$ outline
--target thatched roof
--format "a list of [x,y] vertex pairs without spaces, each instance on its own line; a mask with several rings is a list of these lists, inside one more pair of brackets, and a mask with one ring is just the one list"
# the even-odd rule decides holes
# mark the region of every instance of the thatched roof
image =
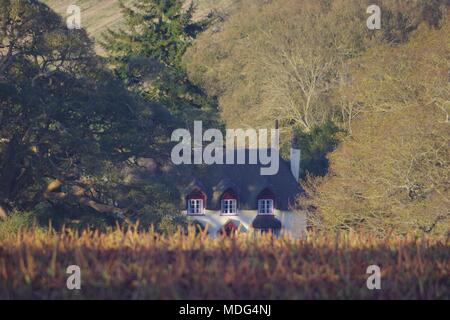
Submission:
[[275,208],[282,210],[288,210],[302,190],[298,183],[291,173],[290,167],[290,163],[284,160],[280,156],[280,164],[278,174],[271,176],[263,176],[260,171],[261,167],[265,167],[260,164],[230,165],[225,164],[219,165],[183,166],[182,173],[186,175],[190,175],[186,188],[181,192],[183,197],[182,202],[185,203],[185,197],[196,188],[200,189],[206,194],[206,208],[212,210],[220,210],[220,203],[223,193],[229,189],[231,189],[238,195],[239,209],[244,210],[253,210],[257,209],[257,203],[258,195],[267,188],[275,195]]

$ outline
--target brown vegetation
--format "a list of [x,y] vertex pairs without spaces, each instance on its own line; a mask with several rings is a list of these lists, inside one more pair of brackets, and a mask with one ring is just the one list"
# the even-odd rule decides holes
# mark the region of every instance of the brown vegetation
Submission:
[[433,30],[424,25],[414,34],[409,43],[395,47],[383,46],[372,49],[352,63],[352,80],[342,88],[344,102],[358,107],[361,114],[352,126],[352,134],[344,140],[337,150],[329,155],[331,171],[326,178],[315,180],[309,188],[309,197],[320,212],[311,216],[319,226],[348,229],[362,227],[384,234],[394,230],[399,233],[412,229],[446,234],[450,225],[450,124],[448,118],[450,110],[450,83],[448,78],[450,55],[450,42],[444,41],[450,32],[449,19],[440,30]]
[[[70,230],[64,230],[60,233],[31,230],[8,234],[0,240],[0,299],[30,298],[35,299],[213,299],[401,299],[450,299],[449,285],[450,269],[448,239],[424,237],[419,238],[412,234],[405,237],[389,236],[383,239],[361,234],[309,234],[302,240],[284,239],[274,239],[268,235],[257,239],[244,235],[233,238],[222,238],[212,239],[206,235],[180,234],[165,237],[153,232],[145,232],[116,230],[105,234],[89,231],[78,234]],[[69,291],[66,287],[66,268],[70,265],[78,265],[81,269],[81,291]],[[381,290],[367,290],[366,281],[369,276],[366,272],[369,265],[379,265],[382,273]]]

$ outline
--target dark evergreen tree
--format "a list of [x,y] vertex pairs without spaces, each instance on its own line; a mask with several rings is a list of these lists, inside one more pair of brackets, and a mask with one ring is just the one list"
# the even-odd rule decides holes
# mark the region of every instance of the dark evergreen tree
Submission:
[[296,137],[296,142],[301,150],[301,177],[303,178],[307,175],[320,176],[324,176],[328,173],[329,161],[326,156],[331,152],[335,150],[339,142],[338,135],[345,133],[337,127],[333,122],[329,121],[320,126],[315,126],[310,132],[306,133],[299,129],[294,129],[294,133]]
[[160,102],[187,127],[195,120],[215,122],[217,118],[217,104],[215,99],[208,98],[202,89],[190,81],[182,64],[182,58],[187,48],[196,35],[207,27],[209,19],[197,22],[193,21],[194,4],[186,8],[183,0],[137,0],[130,6],[121,4],[125,18],[125,27],[119,31],[109,30],[105,35],[102,44],[108,54],[108,61],[118,77],[123,80],[127,86],[147,99]]

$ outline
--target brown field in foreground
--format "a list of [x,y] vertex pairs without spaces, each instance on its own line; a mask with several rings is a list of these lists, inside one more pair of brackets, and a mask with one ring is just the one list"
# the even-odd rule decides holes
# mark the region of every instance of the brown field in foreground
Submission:
[[[336,235],[307,234],[304,239],[298,240],[261,236],[256,239],[247,235],[240,235],[233,238],[222,238],[212,239],[204,235],[184,235],[162,236],[152,232],[125,231],[119,229],[106,233],[87,231],[80,234],[68,229],[58,233],[28,230],[8,235],[0,239],[0,299],[225,299],[442,299],[450,299],[450,253],[448,239],[410,236],[403,237],[391,236],[385,239],[351,233]],[[81,291],[71,291],[66,288],[66,268],[70,265],[78,265],[81,269]],[[379,265],[382,273],[381,290],[367,290],[366,281],[369,276],[366,272],[368,265]]]

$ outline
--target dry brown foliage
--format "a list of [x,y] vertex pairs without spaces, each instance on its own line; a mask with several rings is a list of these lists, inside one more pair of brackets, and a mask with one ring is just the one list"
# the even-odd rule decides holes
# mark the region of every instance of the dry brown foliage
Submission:
[[[187,235],[181,233],[170,236],[162,236],[153,232],[139,232],[133,228],[127,231],[118,229],[105,234],[89,230],[79,234],[69,229],[59,233],[24,230],[0,240],[0,299],[30,298],[35,299],[376,299],[449,299],[450,252],[447,238],[416,237],[412,234],[404,237],[390,236],[383,239],[368,235],[352,233],[332,234],[310,234],[299,240],[283,238],[275,239],[269,235],[256,238],[246,235],[239,235],[233,238],[221,238],[213,239],[203,234],[197,235],[193,232]],[[81,291],[66,290],[66,268],[70,265],[78,265],[81,269]],[[381,290],[367,290],[367,266],[376,264],[380,266],[382,273]]]

